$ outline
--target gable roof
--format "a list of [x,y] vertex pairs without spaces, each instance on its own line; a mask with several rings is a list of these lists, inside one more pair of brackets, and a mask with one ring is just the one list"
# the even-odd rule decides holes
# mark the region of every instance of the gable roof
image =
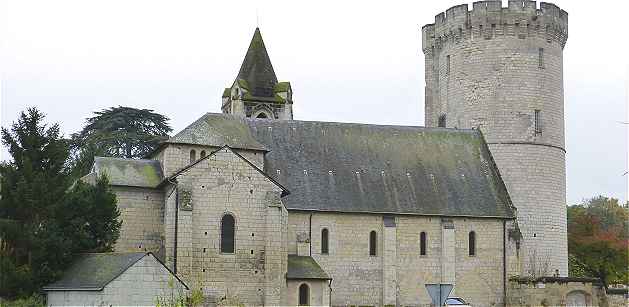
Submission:
[[274,87],[278,81],[274,71],[263,40],[259,28],[256,28],[248,49],[238,74],[237,77],[237,81],[242,80],[246,81],[247,86],[253,96],[266,97],[274,97]]
[[203,116],[166,141],[164,143],[177,143],[201,145],[207,145],[221,147],[228,144],[231,148],[256,150],[265,151],[265,147],[255,139],[248,128],[244,123],[242,118],[232,115],[214,116],[210,112]]
[[106,157],[94,157],[93,172],[97,175],[106,174],[109,180],[110,185],[119,186],[141,187],[154,188],[163,180],[163,174],[160,162],[156,160],[136,159],[130,159]]
[[288,195],[290,192],[281,184],[267,174],[261,169],[227,145],[225,145],[220,148],[186,166],[177,171],[172,175],[165,179],[162,183],[170,182],[175,179],[181,174],[190,169],[194,167],[203,161],[213,156],[218,152],[226,149],[241,159],[250,166],[282,190],[282,196]]
[[319,279],[328,280],[332,279],[319,265],[312,257],[306,256],[288,255],[288,267],[286,277],[286,279]]
[[[208,128],[204,133],[222,133],[221,137],[211,137],[211,141],[219,139],[231,147],[230,140],[236,141],[235,147],[244,149],[241,139],[253,140],[268,150],[265,156],[264,173],[292,192],[281,200],[288,210],[406,214],[450,216],[466,216],[514,218],[515,212],[505,186],[482,135],[479,130],[468,130],[406,126],[393,126],[324,122],[290,121],[239,118],[229,115],[208,113],[201,118]],[[220,146],[216,143],[209,142],[202,145]]]
[[78,258],[64,273],[61,279],[44,287],[43,290],[48,291],[79,290],[77,291],[100,291],[107,285],[144,257],[150,255],[163,266],[180,282],[181,282],[187,290],[188,286],[181,280],[150,252],[139,252],[135,253],[97,253],[81,254]]

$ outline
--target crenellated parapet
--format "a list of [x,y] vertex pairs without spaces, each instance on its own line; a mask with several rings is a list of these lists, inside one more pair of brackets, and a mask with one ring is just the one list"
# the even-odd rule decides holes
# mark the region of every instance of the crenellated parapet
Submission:
[[531,37],[543,38],[550,43],[557,42],[563,49],[568,37],[568,13],[552,3],[541,2],[538,9],[535,1],[524,0],[508,1],[508,7],[502,7],[501,1],[497,0],[474,2],[470,11],[467,4],[454,6],[435,16],[435,23],[425,25],[422,29],[422,48],[425,53],[430,53],[435,48],[441,48],[446,44],[467,39],[491,39],[503,36],[511,36],[523,39]]

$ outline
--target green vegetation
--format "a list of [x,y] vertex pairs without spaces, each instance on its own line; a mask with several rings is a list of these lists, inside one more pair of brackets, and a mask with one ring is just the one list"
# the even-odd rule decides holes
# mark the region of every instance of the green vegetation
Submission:
[[599,277],[605,285],[620,283],[629,285],[629,212],[628,205],[621,206],[617,199],[600,196],[585,201],[578,205],[568,207],[568,229],[569,265],[570,275],[577,277]]
[[49,127],[44,122],[44,115],[34,107],[21,113],[17,123],[13,123],[10,129],[2,128],[1,136],[3,144],[8,147],[12,161],[0,162],[0,297],[9,298],[26,298],[37,292],[43,286],[57,279],[77,253],[110,251],[118,237],[120,225],[115,196],[111,191],[106,178],[101,177],[92,185],[80,181],[73,182],[69,142],[61,137],[57,123]]
[[85,175],[93,163],[93,157],[99,155],[124,158],[143,158],[158,147],[159,143],[167,139],[169,134],[172,130],[168,123],[168,118],[147,109],[138,109],[120,106],[95,112],[96,116],[87,119],[82,131],[73,135],[71,144],[75,173]]

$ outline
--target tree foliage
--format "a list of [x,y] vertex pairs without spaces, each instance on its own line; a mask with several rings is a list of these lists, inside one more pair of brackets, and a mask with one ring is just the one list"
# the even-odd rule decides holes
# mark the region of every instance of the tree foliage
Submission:
[[106,178],[97,178],[91,185],[80,181],[72,184],[69,174],[69,143],[61,137],[58,125],[47,126],[44,122],[44,115],[34,108],[21,113],[17,123],[12,124],[11,129],[2,128],[1,135],[3,144],[7,146],[13,161],[0,163],[0,296],[7,297],[23,296],[31,294],[44,285],[55,280],[77,252],[109,251],[118,236],[120,224],[117,220],[119,213],[115,204],[115,195],[111,192]]
[[619,204],[617,199],[599,196],[588,200],[578,205],[568,207],[568,235],[570,274],[574,276],[591,276],[600,278],[606,285],[613,283],[629,283],[629,249],[629,212],[626,205],[624,207]]
[[172,130],[168,123],[168,118],[164,116],[153,112],[153,110],[132,108],[119,106],[97,112],[95,112],[96,116],[87,119],[86,124],[81,132],[75,135],[74,138],[79,146],[92,145],[94,150],[112,157],[133,158],[141,158],[145,156],[156,148],[160,142],[166,139]]

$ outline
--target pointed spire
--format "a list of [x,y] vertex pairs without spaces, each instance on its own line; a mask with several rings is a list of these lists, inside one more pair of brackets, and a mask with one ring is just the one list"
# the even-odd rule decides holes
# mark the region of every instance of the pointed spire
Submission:
[[250,91],[251,91],[253,96],[268,97],[274,97],[274,87],[278,82],[266,49],[260,32],[259,28],[256,28],[252,39],[238,74],[237,78],[246,81]]

